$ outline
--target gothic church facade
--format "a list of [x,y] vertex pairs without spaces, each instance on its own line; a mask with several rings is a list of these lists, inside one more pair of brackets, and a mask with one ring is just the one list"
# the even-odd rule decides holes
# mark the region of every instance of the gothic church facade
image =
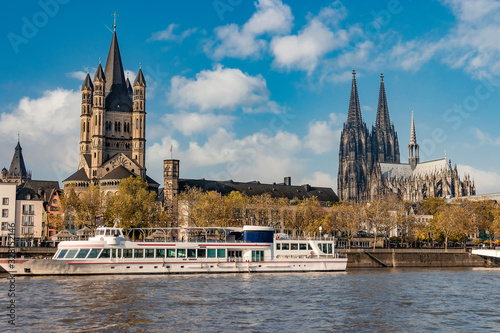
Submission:
[[367,202],[387,193],[395,193],[405,200],[418,202],[427,197],[461,197],[475,194],[475,186],[469,175],[465,175],[464,180],[460,179],[456,165],[452,169],[451,160],[447,162],[446,158],[424,162],[419,161],[419,145],[417,144],[414,120],[412,112],[410,143],[408,147],[408,163],[401,163],[398,137],[394,127],[390,120],[383,76],[381,78],[376,120],[375,124],[370,132],[362,118],[354,69],[353,74],[349,107],[348,117],[341,134],[339,153],[338,188],[339,199],[357,202]]

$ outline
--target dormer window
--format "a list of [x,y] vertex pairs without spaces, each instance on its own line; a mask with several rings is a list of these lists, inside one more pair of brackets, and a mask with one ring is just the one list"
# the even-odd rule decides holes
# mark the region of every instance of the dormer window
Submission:
[[31,200],[31,195],[30,194],[26,194],[26,200]]

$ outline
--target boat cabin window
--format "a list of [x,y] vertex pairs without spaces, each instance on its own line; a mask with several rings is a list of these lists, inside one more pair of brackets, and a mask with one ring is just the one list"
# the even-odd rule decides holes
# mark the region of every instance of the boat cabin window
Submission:
[[123,249],[123,258],[132,258],[132,249]]
[[226,249],[217,249],[217,258],[225,258],[226,256]]
[[112,249],[111,253],[113,258],[121,258],[121,249]]
[[64,249],[60,251],[57,257],[58,258],[63,258],[66,254],[68,251],[67,249]]
[[186,256],[186,249],[178,249],[177,252],[177,258],[185,258]]
[[216,258],[216,250],[214,249],[207,249],[207,257],[210,258]]
[[282,250],[289,250],[289,245],[291,244],[286,243],[282,243]]
[[175,258],[176,256],[176,249],[167,249],[167,258]]
[[148,258],[154,258],[155,256],[155,249],[145,249],[145,257]]
[[190,258],[196,258],[196,249],[187,249],[187,257]]
[[307,250],[307,244],[304,243],[300,243],[299,245],[299,249],[302,250]]
[[134,249],[134,258],[143,258],[144,256],[144,250],[142,249]]
[[263,261],[264,259],[264,251],[252,251],[252,260],[253,262],[258,261]]
[[292,243],[291,246],[291,250],[298,250],[298,244],[296,243]]
[[281,243],[276,243],[276,250],[281,250]]
[[242,251],[229,250],[227,251],[228,257],[232,257],[241,258],[242,256]]
[[99,254],[101,251],[101,249],[91,249],[91,250],[88,256],[88,259],[95,258],[97,258]]
[[165,249],[156,249],[156,258],[164,258],[165,256]]
[[198,248],[197,253],[198,258],[205,258],[206,256],[206,249],[199,249]]
[[86,258],[87,254],[89,253],[90,249],[81,249],[76,256],[76,258]]
[[65,258],[67,259],[71,259],[74,258],[74,257],[76,254],[78,250],[76,249],[71,249],[73,250],[69,250]]
[[99,257],[99,259],[105,259],[110,258],[110,249],[103,249]]

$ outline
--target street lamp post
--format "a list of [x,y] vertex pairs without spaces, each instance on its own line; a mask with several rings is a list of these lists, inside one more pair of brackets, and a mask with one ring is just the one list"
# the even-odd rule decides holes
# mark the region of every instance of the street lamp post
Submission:
[[322,233],[322,228],[323,230],[322,226],[319,226],[320,239],[321,239]]

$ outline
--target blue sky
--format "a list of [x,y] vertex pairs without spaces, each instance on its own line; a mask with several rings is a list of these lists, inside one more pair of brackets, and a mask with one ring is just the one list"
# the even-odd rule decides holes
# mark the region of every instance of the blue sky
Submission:
[[105,63],[112,35],[113,13],[117,13],[117,33],[124,67],[132,81],[141,65],[147,81],[147,170],[152,178],[162,183],[162,160],[170,157],[169,148],[173,145],[173,157],[181,160],[181,177],[243,181],[282,182],[284,176],[291,176],[293,184],[308,184],[336,188],[340,131],[347,116],[352,68],[356,69],[363,118],[369,127],[375,122],[381,71],[384,75],[390,115],[399,137],[402,162],[406,162],[412,109],[414,113],[421,160],[441,158],[445,155],[459,166],[460,175],[468,171],[475,180],[478,193],[500,192],[498,109],[500,102],[500,2],[491,0],[399,1],[282,1],[278,0],[242,1],[237,0],[136,2],[130,1],[92,1],[44,0],[27,2],[8,2],[3,5],[5,16],[1,22],[0,141],[1,165],[9,168],[19,131],[26,164],[36,179],[62,180],[77,170],[78,158],[80,87],[88,66],[92,77],[100,58]]

